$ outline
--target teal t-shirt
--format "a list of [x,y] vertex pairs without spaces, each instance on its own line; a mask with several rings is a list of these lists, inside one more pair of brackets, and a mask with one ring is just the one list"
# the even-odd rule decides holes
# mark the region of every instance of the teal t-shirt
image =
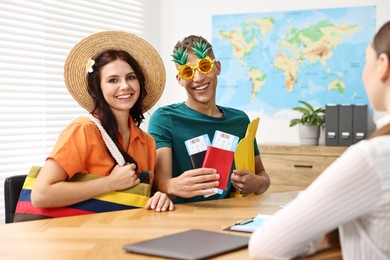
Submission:
[[[247,115],[241,110],[225,107],[217,106],[223,113],[223,117],[219,118],[212,117],[198,112],[190,108],[183,102],[162,107],[155,111],[149,121],[148,131],[156,141],[156,148],[169,147],[172,149],[172,177],[176,177],[188,170],[193,169],[187,150],[185,146],[185,141],[206,134],[209,136],[210,142],[212,141],[216,130],[238,136],[240,140],[245,137],[246,130],[250,121]],[[219,199],[228,197],[232,186],[229,177],[228,187],[222,194],[218,194],[205,198],[201,196],[190,198],[175,197],[174,203],[183,203],[199,201]],[[260,154],[255,140],[254,144],[255,150],[255,156]],[[232,170],[235,168],[233,163]]]

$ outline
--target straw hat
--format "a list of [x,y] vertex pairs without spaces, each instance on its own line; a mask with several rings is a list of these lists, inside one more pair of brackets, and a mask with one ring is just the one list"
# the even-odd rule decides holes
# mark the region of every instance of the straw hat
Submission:
[[88,94],[87,85],[87,74],[86,67],[89,60],[94,59],[106,50],[123,50],[129,53],[138,63],[145,76],[145,85],[147,94],[143,101],[143,112],[149,110],[158,100],[161,96],[165,85],[165,77],[166,77],[164,65],[160,56],[156,50],[147,42],[143,39],[133,34],[121,31],[105,31],[90,35],[76,44],[70,52],[65,63],[64,70],[64,80],[69,92],[78,103],[89,112],[93,110],[95,105],[92,97]]

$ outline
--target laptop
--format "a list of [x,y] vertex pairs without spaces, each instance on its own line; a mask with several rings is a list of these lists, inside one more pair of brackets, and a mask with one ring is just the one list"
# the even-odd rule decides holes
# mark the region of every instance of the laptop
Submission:
[[248,236],[242,236],[216,232],[197,229],[191,229],[191,230],[164,236],[157,238],[123,246],[123,249],[129,252],[154,256],[178,259],[192,260],[209,258],[218,255],[240,249],[248,246],[249,238]]

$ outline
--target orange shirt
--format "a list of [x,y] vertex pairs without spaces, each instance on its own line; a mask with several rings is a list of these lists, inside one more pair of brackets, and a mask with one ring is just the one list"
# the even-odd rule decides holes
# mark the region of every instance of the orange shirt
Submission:
[[[64,129],[56,143],[51,153],[47,159],[54,159],[66,172],[70,178],[77,173],[87,174],[91,173],[104,176],[109,175],[116,163],[109,152],[98,129],[92,121],[87,118],[80,117],[73,121]],[[131,117],[129,117],[130,133],[130,143],[127,152],[131,157],[135,159],[138,165],[138,172],[146,171],[150,171],[150,185],[153,182],[156,151],[155,141],[151,136],[135,125]],[[118,132],[119,142],[123,150],[123,140],[122,135]]]

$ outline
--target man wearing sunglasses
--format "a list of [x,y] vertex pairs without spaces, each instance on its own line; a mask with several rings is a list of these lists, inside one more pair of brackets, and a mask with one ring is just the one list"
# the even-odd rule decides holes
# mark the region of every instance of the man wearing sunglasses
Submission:
[[264,193],[270,185],[269,177],[264,168],[261,160],[258,148],[255,141],[255,173],[246,170],[234,169],[228,184],[228,188],[222,192],[216,194],[214,188],[218,186],[220,177],[215,169],[203,168],[193,168],[185,145],[185,141],[201,136],[207,135],[208,139],[212,140],[216,130],[237,136],[241,139],[245,137],[246,129],[250,121],[247,115],[241,110],[216,105],[217,78],[221,71],[221,63],[215,57],[210,43],[202,37],[191,35],[178,42],[174,48],[172,56],[177,69],[176,80],[187,91],[187,101],[159,108],[152,116],[149,122],[149,132],[156,141],[157,153],[156,157],[155,178],[154,182],[157,189],[170,195],[175,203],[180,203],[227,198],[235,188],[242,194],[254,193],[259,194]]

